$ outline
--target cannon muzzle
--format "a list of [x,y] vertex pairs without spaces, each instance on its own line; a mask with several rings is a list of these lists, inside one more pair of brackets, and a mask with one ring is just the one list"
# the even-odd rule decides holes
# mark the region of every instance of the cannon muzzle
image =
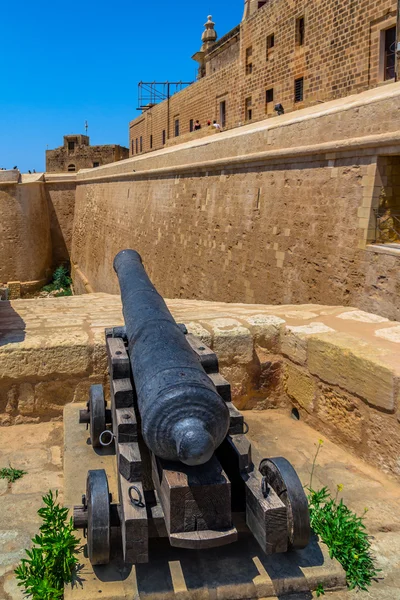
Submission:
[[184,334],[174,320],[164,301],[151,282],[143,266],[140,255],[134,250],[127,249],[118,253],[114,260],[114,268],[119,280],[131,364],[137,395],[137,401],[142,423],[142,435],[147,445],[155,455],[168,460],[178,460],[189,465],[198,465],[207,462],[226,436],[229,425],[229,411],[186,340]]

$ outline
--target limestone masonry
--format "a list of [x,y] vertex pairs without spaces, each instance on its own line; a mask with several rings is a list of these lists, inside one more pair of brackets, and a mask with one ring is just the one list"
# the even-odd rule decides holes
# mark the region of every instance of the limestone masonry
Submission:
[[[260,410],[281,407],[290,412],[293,406],[298,409],[302,419],[380,469],[399,477],[400,430],[400,326],[382,317],[352,308],[311,305],[290,306],[272,306],[216,303],[191,300],[169,300],[168,305],[178,323],[182,322],[217,353],[222,373],[231,383],[233,400],[238,408]],[[107,364],[104,334],[104,328],[123,324],[120,297],[102,294],[92,294],[67,298],[35,300],[19,300],[1,304],[0,325],[1,336],[0,355],[0,424],[4,425],[61,419],[64,405],[70,402],[86,402],[91,383],[102,383],[107,392]]]
[[216,119],[225,130],[275,115],[274,107],[280,103],[286,112],[364,91],[389,81],[394,81],[395,72],[396,22],[396,2],[392,0],[361,0],[351,3],[345,0],[313,0],[307,3],[299,3],[294,0],[270,0],[266,1],[246,0],[242,23],[218,40],[210,16],[205,26],[201,49],[193,57],[199,64],[199,77],[197,81],[179,93],[155,106],[149,105],[140,116],[131,122],[129,131],[130,139],[129,150],[131,155],[162,148],[172,139],[188,135],[193,139],[199,136],[193,125],[196,118],[201,122],[202,130],[207,129],[207,121]]
[[55,149],[46,151],[46,172],[75,172],[85,168],[95,168],[102,165],[128,158],[129,152],[127,148],[117,145],[103,145],[91,146],[89,142],[89,137],[85,135],[65,135],[63,146]]

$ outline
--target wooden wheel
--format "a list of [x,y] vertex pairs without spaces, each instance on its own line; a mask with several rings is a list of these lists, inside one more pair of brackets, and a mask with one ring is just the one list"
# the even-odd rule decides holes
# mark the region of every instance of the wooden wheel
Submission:
[[101,433],[106,429],[106,415],[104,394],[102,385],[97,384],[90,387],[89,398],[90,426],[90,437],[92,446],[95,448],[101,447],[100,438]]
[[302,485],[296,472],[288,460],[282,457],[261,460],[259,470],[265,479],[265,482],[272,487],[287,508],[288,535],[289,545],[289,549],[300,549],[306,547],[309,541],[310,533],[310,524],[308,502]]
[[87,528],[87,545],[89,558],[92,565],[108,564],[110,560],[110,501],[108,483],[107,477],[105,472],[102,468],[101,470],[89,470],[87,477],[86,496],[88,523]]

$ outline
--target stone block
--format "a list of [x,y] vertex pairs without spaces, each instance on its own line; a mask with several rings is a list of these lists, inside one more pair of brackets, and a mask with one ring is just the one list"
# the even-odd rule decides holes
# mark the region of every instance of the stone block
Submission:
[[378,354],[376,346],[352,336],[345,334],[321,334],[308,339],[308,366],[311,373],[317,376],[323,381],[340,387],[345,390],[362,398],[369,404],[374,407],[390,411],[394,411],[395,399],[396,375],[393,369],[386,364]]
[[35,412],[34,390],[33,385],[29,383],[24,383],[19,386],[18,407],[18,412],[22,415],[31,415]]
[[301,326],[288,326],[281,330],[281,350],[282,354],[298,364],[305,365],[307,360],[307,343],[309,336],[320,333],[333,333],[334,330],[322,323],[314,322],[307,325]]
[[370,460],[381,470],[387,473],[393,473],[398,476],[400,475],[400,424],[395,416],[379,413],[375,413],[369,420],[365,430],[365,435],[367,450],[367,456],[363,457]]
[[78,382],[75,380],[67,380],[61,379],[37,383],[35,387],[35,414],[49,418],[50,417],[61,415],[65,404],[72,402],[74,395],[76,386]]
[[89,345],[88,335],[85,331],[67,328],[67,331],[53,331],[46,335],[42,332],[37,334],[31,331],[29,336],[22,342],[0,346],[0,362],[2,366],[0,378],[5,377],[19,380],[25,377],[43,377],[47,375],[66,374],[73,374],[77,376],[89,373],[91,369],[91,349]]
[[347,311],[337,315],[337,318],[344,320],[349,320],[362,322],[367,323],[375,323],[388,322],[389,320],[387,318],[360,310],[350,310],[352,311]]
[[10,300],[19,299],[21,296],[21,282],[19,281],[14,281],[12,282],[7,282],[8,292],[8,299]]
[[360,443],[362,438],[363,416],[359,406],[360,400],[347,394],[341,390],[332,388],[320,383],[317,404],[317,416],[325,423],[335,428],[340,436],[345,436],[353,443]]
[[245,321],[249,324],[254,337],[255,344],[272,352],[276,352],[279,350],[280,340],[280,335],[281,327],[285,324],[285,320],[273,315],[260,314],[245,318]]
[[207,329],[197,322],[191,321],[192,322],[186,323],[186,325],[188,332],[200,338],[203,343],[207,346],[211,347],[212,341],[212,335]]
[[285,389],[286,393],[308,412],[312,414],[313,410],[317,387],[314,379],[304,370],[293,364],[288,362],[285,366]]
[[224,318],[210,320],[208,323],[213,329],[213,349],[217,354],[218,358],[221,363],[229,364],[233,363],[246,364],[252,361],[253,357],[253,337],[249,329],[243,326],[237,319]]

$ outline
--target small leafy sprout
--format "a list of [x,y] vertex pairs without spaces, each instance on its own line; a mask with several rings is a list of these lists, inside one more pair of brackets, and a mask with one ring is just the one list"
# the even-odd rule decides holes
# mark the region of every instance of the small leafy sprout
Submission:
[[[345,569],[348,588],[353,589],[357,588],[366,591],[371,582],[377,575],[379,571],[374,564],[374,559],[371,554],[371,544],[363,521],[367,508],[360,518],[344,504],[342,499],[337,501],[338,494],[343,490],[343,484],[338,484],[335,498],[332,497],[327,487],[317,490],[312,489],[312,478],[316,459],[322,444],[319,443],[314,459],[311,473],[308,497],[311,527],[314,531],[329,548],[330,557],[338,560]],[[323,588],[320,583],[316,591],[317,597],[324,594]]]
[[325,593],[324,588],[322,583],[319,583],[315,591],[316,591],[316,596],[319,597],[326,594]]
[[24,593],[33,600],[62,600],[64,592],[64,583],[71,582],[78,565],[79,539],[73,535],[74,528],[72,518],[68,519],[68,508],[63,508],[57,503],[58,491],[54,495],[51,491],[43,497],[44,506],[38,510],[38,515],[44,520],[39,533],[32,539],[33,545],[32,550],[26,550],[27,558],[21,560],[20,564],[15,570],[16,577],[19,581],[18,586],[24,587]]
[[27,472],[22,470],[16,469],[12,467],[10,464],[9,468],[4,468],[0,470],[0,479],[7,479],[8,483],[12,483],[19,479],[24,475],[28,473]]
[[54,270],[53,277],[53,282],[43,287],[41,291],[50,292],[58,292],[54,295],[57,297],[62,296],[68,296],[72,295],[71,285],[72,281],[69,275],[68,269],[61,265]]

